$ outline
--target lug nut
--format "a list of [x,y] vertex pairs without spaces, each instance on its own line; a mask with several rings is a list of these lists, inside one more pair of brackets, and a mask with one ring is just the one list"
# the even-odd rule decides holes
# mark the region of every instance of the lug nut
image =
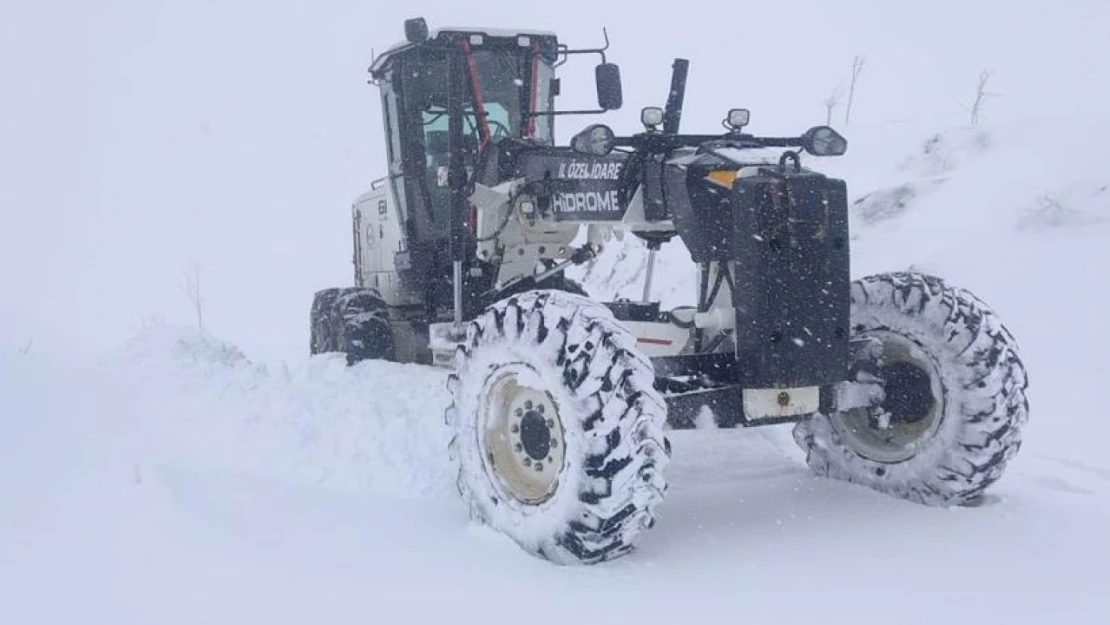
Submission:
[[523,451],[523,448],[521,443],[516,443],[514,446],[514,451],[518,452],[519,453]]
[[535,463],[534,467],[537,472],[542,472],[543,468],[543,464],[539,462]]
[[554,423],[553,419],[547,419],[546,422],[546,426],[550,429],[554,428]]
[[524,467],[525,466],[531,466],[532,462],[531,458],[526,456],[523,460]]
[[510,429],[511,432],[515,434],[519,432],[520,429],[518,424],[513,424]]
[[522,417],[523,415],[523,411],[521,408],[517,408],[514,413],[514,415],[518,418]]
[[533,407],[533,403],[529,400],[528,400],[524,402],[524,409],[527,410],[531,410]]
[[550,448],[554,449],[554,448],[558,447],[558,442],[555,440],[551,440],[549,444]]
[[545,405],[541,403],[536,408],[537,411],[542,415],[545,411]]

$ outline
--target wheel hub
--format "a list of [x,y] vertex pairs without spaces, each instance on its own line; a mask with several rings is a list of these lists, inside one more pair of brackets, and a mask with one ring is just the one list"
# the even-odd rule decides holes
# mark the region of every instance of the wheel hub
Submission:
[[890,331],[876,331],[867,333],[868,338],[878,339],[882,346],[881,354],[876,354],[878,366],[871,369],[882,382],[884,398],[881,403],[870,408],[860,408],[833,414],[833,424],[843,435],[845,443],[858,454],[877,462],[896,463],[908,460],[915,456],[923,443],[935,435],[942,421],[944,389],[939,376],[939,368],[929,354],[913,340]]
[[547,458],[551,447],[551,433],[547,421],[538,410],[530,410],[522,416],[520,427],[520,438],[525,454],[534,460],[543,460]]
[[905,362],[898,362],[881,368],[880,375],[884,382],[885,399],[881,405],[883,410],[890,415],[890,423],[915,423],[927,417],[935,402],[932,392],[929,374],[916,364]]
[[564,462],[564,432],[557,406],[550,394],[538,386],[544,386],[531,368],[519,363],[500,367],[490,378],[483,392],[479,418],[482,424],[480,438],[489,471],[506,494],[526,504],[538,504],[550,498],[557,489]]

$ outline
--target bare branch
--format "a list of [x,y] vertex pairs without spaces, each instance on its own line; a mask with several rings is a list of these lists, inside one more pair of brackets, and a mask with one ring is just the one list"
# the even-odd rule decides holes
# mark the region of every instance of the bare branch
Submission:
[[833,112],[835,108],[839,103],[842,95],[842,90],[840,86],[838,86],[824,99],[822,103],[826,109],[826,125],[831,125]]
[[196,316],[198,329],[204,331],[203,312],[203,302],[199,264],[194,262],[189,269],[183,273],[184,283],[182,288],[192,305]]
[[858,55],[853,58],[851,73],[851,77],[848,92],[848,99],[845,111],[845,123],[847,126],[850,122],[850,116],[854,99],[854,95],[859,77],[863,70],[866,63],[866,58]]
[[977,86],[976,95],[972,103],[969,107],[965,106],[964,108],[969,111],[971,125],[978,125],[982,108],[987,100],[998,95],[998,94],[986,91],[987,85],[993,72],[986,70],[980,72]]

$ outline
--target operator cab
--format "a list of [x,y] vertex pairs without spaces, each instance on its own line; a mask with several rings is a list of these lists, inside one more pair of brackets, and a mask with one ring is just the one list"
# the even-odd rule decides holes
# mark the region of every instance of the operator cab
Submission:
[[[491,291],[499,269],[487,260],[477,260],[477,215],[468,198],[480,175],[484,184],[496,184],[497,166],[494,145],[505,140],[543,148],[553,144],[553,119],[556,114],[602,112],[620,107],[621,93],[618,67],[604,62],[604,49],[571,50],[559,43],[555,34],[537,31],[497,31],[485,29],[445,29],[429,32],[423,18],[405,21],[406,40],[375,59],[370,69],[373,82],[380,87],[389,161],[389,190],[395,202],[397,219],[403,225],[392,263],[381,263],[394,268],[404,290],[423,303],[429,319],[439,318],[461,298],[467,311],[479,301],[476,295]],[[599,107],[597,111],[554,111],[554,98],[560,88],[554,69],[571,54],[599,54],[603,60],[596,70]],[[457,287],[463,291],[459,299],[452,291]]]
[[560,51],[555,34],[531,31],[509,32],[484,30],[444,29],[429,33],[422,20],[411,20],[405,25],[408,42],[395,46],[375,60],[370,73],[381,89],[392,189],[411,241],[427,241],[449,236],[450,191],[449,180],[451,71],[461,71],[464,75],[460,106],[462,117],[461,155],[469,177],[490,144],[509,137],[550,144],[553,136],[552,106],[556,88],[554,66]]

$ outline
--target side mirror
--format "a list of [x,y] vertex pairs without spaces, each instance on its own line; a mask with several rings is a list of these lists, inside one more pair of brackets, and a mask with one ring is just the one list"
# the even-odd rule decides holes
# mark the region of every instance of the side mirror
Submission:
[[615,137],[613,132],[608,126],[601,124],[592,124],[571,138],[571,149],[578,153],[599,156],[604,156],[609,154],[615,146]]
[[596,66],[595,73],[598,102],[600,108],[606,111],[620,109],[623,103],[622,89],[619,66],[611,63],[603,63]]
[[846,152],[847,140],[830,127],[826,126],[818,126],[810,129],[802,136],[802,146],[806,152],[816,156],[840,156]]

